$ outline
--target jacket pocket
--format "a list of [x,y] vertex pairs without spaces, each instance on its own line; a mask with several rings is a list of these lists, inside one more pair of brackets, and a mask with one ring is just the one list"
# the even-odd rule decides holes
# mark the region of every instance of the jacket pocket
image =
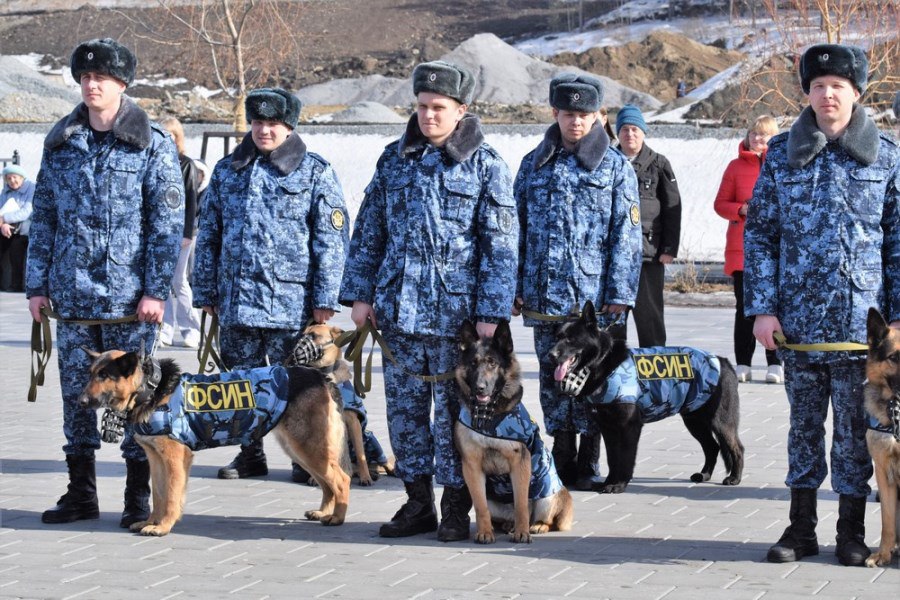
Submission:
[[886,169],[871,168],[867,167],[853,170],[849,174],[850,179],[848,191],[850,208],[857,215],[869,217],[880,222],[882,214],[885,196],[885,182],[887,175]]
[[470,224],[473,220],[473,214],[480,191],[480,183],[473,178],[462,176],[451,171],[446,171],[441,174],[444,193],[441,202],[441,219]]

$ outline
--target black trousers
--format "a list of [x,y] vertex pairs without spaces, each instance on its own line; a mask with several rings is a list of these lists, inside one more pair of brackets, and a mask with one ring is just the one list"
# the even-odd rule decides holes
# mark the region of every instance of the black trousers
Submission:
[[642,265],[637,296],[634,308],[632,312],[637,333],[640,347],[659,346],[665,346],[666,340],[663,294],[665,274],[665,266],[656,259],[652,261],[644,261]]
[[[28,241],[28,236],[14,234],[9,238],[0,235],[0,264],[2,264],[2,259],[8,252],[9,263],[10,267],[9,272],[9,287],[4,289],[4,291],[13,291],[17,292],[24,291],[24,275]],[[4,280],[0,277],[0,283]]]
[[[736,306],[733,336],[734,342],[734,348],[736,364],[750,366],[757,342],[753,334],[754,318],[747,318],[744,314],[743,271],[734,271],[732,274]],[[768,366],[781,364],[774,350],[765,350],[766,361]]]

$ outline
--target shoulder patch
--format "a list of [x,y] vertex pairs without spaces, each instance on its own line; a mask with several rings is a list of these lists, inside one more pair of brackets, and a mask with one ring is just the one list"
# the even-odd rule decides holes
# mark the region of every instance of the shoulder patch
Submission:
[[633,202],[629,210],[630,221],[633,226],[637,226],[640,222],[640,209],[638,203]]
[[166,189],[165,196],[165,201],[168,207],[174,209],[178,208],[181,204],[182,194],[177,185],[171,185]]
[[331,213],[331,223],[335,230],[339,231],[343,229],[346,220],[342,209],[338,208],[334,208]]

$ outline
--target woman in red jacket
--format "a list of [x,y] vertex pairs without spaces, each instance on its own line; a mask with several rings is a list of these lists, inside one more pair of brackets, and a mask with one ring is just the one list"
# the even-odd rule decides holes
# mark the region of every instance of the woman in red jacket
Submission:
[[[744,262],[743,237],[748,205],[766,153],[768,140],[778,132],[777,122],[770,116],[761,116],[756,120],[739,146],[738,157],[730,162],[725,171],[714,204],[715,212],[729,221],[726,240],[724,273],[732,276],[736,301],[736,312],[734,330],[734,347],[739,381],[746,382],[752,379],[750,366],[756,343],[753,333],[753,320],[744,317],[743,286],[743,274]],[[768,366],[766,381],[772,383],[782,383],[784,379],[783,369],[774,351],[765,351]]]

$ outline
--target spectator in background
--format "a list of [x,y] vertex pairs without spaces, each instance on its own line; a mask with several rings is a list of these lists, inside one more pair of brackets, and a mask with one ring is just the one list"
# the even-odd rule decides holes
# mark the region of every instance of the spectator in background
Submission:
[[[736,303],[736,311],[733,335],[737,374],[740,382],[747,382],[752,379],[751,368],[752,357],[756,347],[756,341],[753,335],[753,319],[745,318],[743,299],[743,281],[744,259],[743,240],[748,204],[753,194],[753,190],[766,154],[768,140],[778,132],[778,125],[772,116],[760,116],[753,124],[739,145],[737,158],[731,161],[725,171],[713,206],[717,214],[728,220],[725,254],[725,273],[732,276]],[[774,350],[765,350],[768,371],[765,380],[770,383],[783,383],[783,368]]]
[[198,200],[202,174],[192,159],[185,155],[185,141],[183,127],[177,118],[170,116],[160,120],[159,124],[165,128],[175,142],[185,189],[185,215],[179,256],[172,284],[172,291],[166,302],[163,323],[160,330],[159,340],[162,345],[172,345],[174,338],[175,329],[179,328],[184,345],[190,348],[198,348],[200,340],[200,324],[199,311],[192,306],[193,295],[189,279],[199,206]]
[[681,200],[674,173],[668,160],[645,144],[647,126],[640,109],[632,105],[625,105],[618,113],[616,119],[616,132],[619,139],[619,148],[631,162],[638,180],[642,232],[643,236],[643,259],[638,292],[633,312],[634,322],[638,333],[639,347],[664,346],[666,342],[663,296],[665,265],[672,263],[678,252],[681,220]]
[[32,212],[32,200],[34,192],[34,183],[28,180],[25,171],[18,165],[9,165],[3,169],[3,188],[0,194],[0,263],[4,256],[8,254],[10,267],[9,278],[9,286],[1,291],[24,292],[24,273],[29,231]]

